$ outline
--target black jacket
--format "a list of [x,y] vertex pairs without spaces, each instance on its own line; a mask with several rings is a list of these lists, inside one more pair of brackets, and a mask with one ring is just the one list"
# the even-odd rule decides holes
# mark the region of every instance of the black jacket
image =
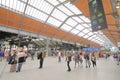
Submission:
[[42,52],[38,53],[37,57],[38,59],[42,59],[43,57],[42,56]]
[[18,62],[18,63],[22,63],[25,62],[25,57],[19,57]]

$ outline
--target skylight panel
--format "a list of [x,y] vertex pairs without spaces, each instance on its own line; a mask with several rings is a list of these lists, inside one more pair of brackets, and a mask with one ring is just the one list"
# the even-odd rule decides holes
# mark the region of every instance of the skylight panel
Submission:
[[2,3],[2,0],[0,0],[0,7]]
[[55,27],[59,27],[60,26],[62,22],[59,21],[51,17],[50,17],[47,22],[48,23],[54,25]]
[[75,21],[71,18],[70,18],[65,22],[68,24],[74,27],[77,23],[76,21]]
[[87,30],[89,29],[84,29],[82,32],[86,33],[85,34],[91,31]]
[[91,36],[94,34],[91,32],[90,32],[86,35]]
[[92,40],[92,37],[89,37],[88,40]]
[[62,21],[64,21],[68,16],[61,12],[61,11],[57,9],[56,8],[52,14],[52,16],[53,16],[58,19]]
[[98,32],[93,32],[94,34],[98,34]]
[[102,40],[98,37],[98,36],[94,38],[100,40]]
[[10,0],[3,0],[5,1],[5,5],[9,7],[10,5],[9,6]]
[[11,2],[9,2],[9,6],[11,9],[13,5],[13,1],[8,0]]
[[90,26],[86,24],[81,24],[84,26],[88,28],[89,26],[90,28]]
[[49,14],[50,14],[52,10],[53,8],[55,8],[46,2],[45,1],[43,5],[43,2],[41,8],[38,4],[38,6],[35,7],[37,7],[41,10]]
[[87,17],[83,16],[80,16],[80,18],[86,22],[90,23],[90,21]]
[[[33,6],[36,4],[36,5],[39,4],[40,2],[43,2],[43,0],[39,0],[38,2],[37,0],[29,0],[29,2],[28,3]],[[36,3],[37,3],[37,4]]]
[[20,3],[20,10],[19,8],[20,12],[23,12],[25,8],[25,4],[24,3]]
[[25,6],[25,4],[19,1],[17,1],[17,5],[16,3],[17,7],[16,10],[22,12],[24,12]]
[[95,36],[96,38],[96,35],[92,35],[94,36],[90,36],[94,38]]
[[6,2],[6,0],[2,0],[1,2],[3,3],[1,4],[5,6]]
[[81,32],[78,34],[78,36],[83,37],[85,34]]
[[105,38],[107,37],[103,34],[102,36]]
[[37,19],[44,21],[47,19],[48,15],[45,14],[37,10],[36,9],[29,6],[27,6],[26,13],[25,14],[29,15]]
[[99,40],[101,42],[105,42],[103,40]]
[[47,1],[53,5],[55,6],[59,4],[60,3],[56,0],[45,0]]
[[39,12],[33,8],[32,7],[31,16],[35,17],[34,16],[35,14],[33,13],[37,13],[38,16]]
[[[11,0],[13,1],[7,0],[2,0],[0,1],[2,5],[7,6],[8,9],[10,9],[10,8],[14,10],[15,11],[23,12],[25,7],[25,4],[21,2],[18,0]],[[6,7],[5,6],[5,8],[6,8]]]
[[28,1],[26,0],[20,0],[26,2]]
[[83,38],[88,38],[89,36],[88,35],[84,35]]
[[102,35],[103,35],[103,34],[100,30],[98,33]]
[[82,12],[75,6],[69,2],[70,3],[66,3],[65,6],[69,8],[70,10],[76,14],[82,14]]
[[103,39],[102,41],[101,39],[100,42],[104,43]]
[[77,17],[73,17],[73,20],[74,18],[77,22],[82,23],[84,22],[79,18]]
[[25,14],[30,15],[31,13],[32,8],[29,6],[28,5],[25,13]]
[[91,33],[92,31],[92,30],[90,26],[89,28],[87,28]]
[[91,28],[91,24],[92,23],[88,24]]
[[58,7],[59,9],[65,13],[70,16],[71,15],[73,15],[73,13],[65,7],[62,5]]
[[74,34],[80,33],[79,32],[79,31],[75,29],[74,28],[71,32]]
[[39,9],[46,13],[50,14],[51,10],[52,11],[53,8],[54,7],[45,1],[43,0],[30,0],[29,4],[37,8],[38,9]]
[[95,41],[97,40],[93,41],[99,44],[101,44],[101,42],[99,41]]
[[60,28],[67,31],[69,31],[73,28],[69,26],[65,24]]
[[19,11],[20,3],[18,0],[15,7],[17,11]]
[[96,40],[95,39],[91,39],[91,41],[96,42]]
[[67,0],[59,0],[60,3],[62,3],[66,1]]
[[79,25],[75,27],[76,29],[80,30],[80,31],[84,29],[84,27],[83,26],[79,24]]
[[48,17],[48,15],[38,12],[40,13],[38,13],[39,15],[36,14],[36,18],[37,18],[43,21],[47,21],[46,20]]

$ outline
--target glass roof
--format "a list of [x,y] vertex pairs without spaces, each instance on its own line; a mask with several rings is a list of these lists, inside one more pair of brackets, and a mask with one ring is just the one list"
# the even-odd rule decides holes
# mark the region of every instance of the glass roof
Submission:
[[64,30],[64,31],[72,33],[72,34],[77,35],[84,38],[97,43],[100,44],[104,44],[104,43],[107,39],[105,35],[103,37],[103,33],[99,31],[100,32],[95,32],[93,33],[91,29],[90,19],[84,16],[80,10],[74,5],[69,2],[71,0],[0,0],[0,7],[3,7],[11,10],[18,13],[23,14],[30,17],[31,18],[35,19],[41,22],[41,21],[45,23],[46,24],[48,24],[52,25],[57,28]]

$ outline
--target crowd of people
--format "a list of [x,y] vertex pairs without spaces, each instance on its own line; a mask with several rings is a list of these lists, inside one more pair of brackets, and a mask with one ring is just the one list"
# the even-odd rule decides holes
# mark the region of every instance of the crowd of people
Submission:
[[[85,51],[84,53],[76,51],[77,52],[68,52],[70,51],[66,52],[65,53],[67,64],[68,70],[66,70],[70,72],[71,70],[70,66],[70,62],[73,60],[75,64],[74,67],[75,69],[78,65],[79,68],[80,64],[82,68],[83,64],[84,61],[86,68],[90,68],[91,66],[96,67],[97,65],[97,58],[102,58],[107,59],[111,56],[109,55],[113,55],[109,53],[103,53],[101,54],[95,51],[91,52],[89,51]],[[116,62],[117,60],[117,65],[119,65],[120,63],[120,53],[115,53],[113,56],[115,60]],[[58,55],[58,62],[61,62],[61,58],[63,57],[63,52],[61,51],[57,51]],[[99,55],[104,55],[102,57]]]
[[[75,68],[76,68],[78,64],[78,68],[81,64],[82,67],[83,63],[83,59],[84,59],[86,67],[87,69],[89,66],[89,69],[91,65],[91,61],[94,68],[96,65],[96,57],[94,53],[86,52],[85,52],[84,56],[81,52],[79,53],[80,52],[75,52],[72,54],[71,54],[68,52],[66,56],[67,59],[68,55],[67,57],[68,53],[70,57],[68,58],[73,58],[73,60],[75,63],[74,69]],[[68,59],[67,61],[68,71],[71,71],[70,66],[69,64],[72,59]]]
[[27,56],[27,53],[21,48],[17,49],[19,50],[11,50],[10,54],[9,55],[8,65],[9,63],[11,65],[10,70],[10,72],[16,72],[14,71],[19,72],[20,72],[23,64],[26,60]]
[[56,54],[58,54],[55,56],[58,56],[58,62],[60,63],[62,59],[62,57],[66,56],[64,57],[66,57],[65,60],[67,63],[68,70],[66,70],[70,72],[71,70],[70,66],[70,62],[73,60],[75,64],[74,67],[75,69],[78,65],[78,67],[81,66],[82,68],[83,64],[83,60],[86,66],[87,69],[89,67],[90,68],[92,62],[93,67],[97,66],[96,65],[96,61],[97,55],[94,54],[96,53],[87,51],[83,53],[81,52],[77,52],[79,51],[72,52],[68,51],[64,52],[57,50]]
[[[73,51],[63,51],[65,52],[58,50],[56,50],[55,55],[56,56],[58,57],[58,62],[61,63],[62,58],[65,57],[66,64],[67,68],[67,71],[70,72],[71,70],[71,61],[74,61],[74,68],[79,67],[83,67],[83,63],[84,63],[86,68],[90,68],[91,66],[96,67],[97,65],[97,58],[100,57],[98,53],[96,53],[96,51],[91,52],[89,51],[81,52],[77,51],[71,52]],[[10,72],[20,72],[22,68],[23,63],[25,63],[27,58],[30,56],[31,56],[31,60],[34,60],[35,53],[37,57],[37,58],[39,61],[39,69],[43,68],[43,65],[44,59],[46,56],[46,51],[42,50],[38,50],[37,52],[30,50],[31,51],[26,51],[22,48],[19,48],[17,49],[14,50],[14,49],[10,51],[10,53],[7,59],[8,63],[9,64],[11,65],[10,70]],[[119,65],[120,59],[120,53],[117,53],[113,55],[113,57],[117,62],[118,66]],[[0,50],[0,60],[1,62],[4,55],[4,51],[2,50]],[[107,59],[110,55],[111,54],[103,54],[103,58]]]
[[[9,64],[11,65],[10,70],[10,72],[20,72],[22,67],[23,63],[25,63],[27,58],[30,56],[31,56],[31,60],[34,60],[34,57],[35,53],[33,51],[29,52],[31,51],[28,52],[23,49],[24,48],[20,48],[16,50],[11,50],[11,51],[8,57],[9,58],[8,63]],[[39,68],[41,68],[43,67],[43,62],[46,55],[46,52],[45,51],[41,51],[41,50],[37,52],[37,57],[39,61],[40,59]]]

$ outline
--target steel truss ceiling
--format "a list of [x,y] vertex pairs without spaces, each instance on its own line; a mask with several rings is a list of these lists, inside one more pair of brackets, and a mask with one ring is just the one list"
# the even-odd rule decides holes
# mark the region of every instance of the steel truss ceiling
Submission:
[[[46,24],[48,25],[48,24],[58,29],[63,30],[66,32],[72,33],[72,34],[86,39],[94,42],[100,44],[104,44],[109,39],[100,31],[96,32],[92,32],[91,28],[90,19],[85,16],[77,7],[69,2],[69,0],[0,0],[0,7],[2,7],[11,10],[15,12],[23,15],[23,19],[24,21],[24,16],[27,16],[33,19],[43,23],[43,28],[42,28],[38,31],[41,32],[45,30]],[[21,19],[21,22],[20,26],[24,25],[24,23]],[[57,32],[58,31],[54,32],[53,36],[54,36],[59,33]],[[67,37],[67,33],[65,36],[60,39],[63,39]],[[75,38],[70,38],[73,39]]]

